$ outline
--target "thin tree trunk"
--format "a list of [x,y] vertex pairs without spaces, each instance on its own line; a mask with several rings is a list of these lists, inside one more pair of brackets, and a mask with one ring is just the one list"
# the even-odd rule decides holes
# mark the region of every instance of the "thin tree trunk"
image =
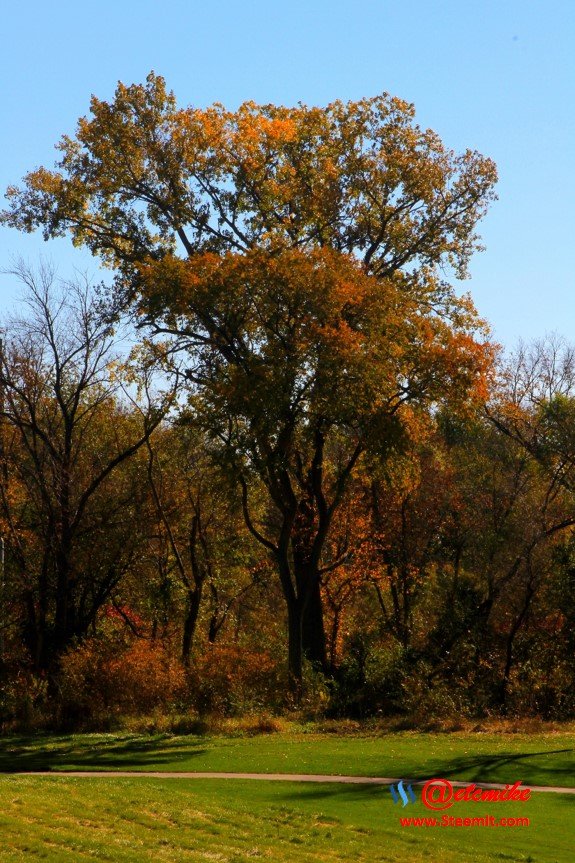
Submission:
[[288,659],[289,691],[295,705],[299,705],[302,696],[303,684],[303,660],[302,637],[302,627],[303,617],[301,607],[299,601],[291,602],[288,601]]
[[196,628],[201,602],[202,585],[200,584],[194,590],[190,590],[188,596],[188,609],[184,624],[182,642],[182,661],[185,666],[189,666],[190,660],[191,649]]

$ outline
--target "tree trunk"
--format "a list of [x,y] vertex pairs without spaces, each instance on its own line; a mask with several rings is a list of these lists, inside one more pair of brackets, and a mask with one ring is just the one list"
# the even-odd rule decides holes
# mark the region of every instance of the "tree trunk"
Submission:
[[327,675],[329,671],[323,613],[323,607],[319,579],[314,578],[314,583],[310,590],[309,596],[304,608],[302,627],[302,639],[303,653],[316,669]]
[[188,598],[189,602],[188,607],[188,611],[185,619],[182,642],[182,661],[185,666],[189,666],[190,662],[190,657],[192,644],[198,618],[201,600],[202,587],[200,585],[194,590],[189,591]]
[[520,612],[513,624],[506,640],[505,659],[505,664],[497,695],[498,704],[503,714],[507,712],[507,699],[513,661],[514,642],[517,635],[529,610],[534,593],[534,589],[530,582],[527,587],[523,604]]
[[303,684],[303,661],[302,630],[303,616],[301,606],[298,601],[293,602],[288,602],[288,661],[289,691],[296,706],[300,703],[302,694]]

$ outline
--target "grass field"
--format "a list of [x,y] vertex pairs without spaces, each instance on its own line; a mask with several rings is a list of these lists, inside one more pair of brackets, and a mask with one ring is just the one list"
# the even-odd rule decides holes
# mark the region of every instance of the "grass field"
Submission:
[[[461,818],[482,816],[529,817],[530,826],[487,828],[456,827],[450,828],[400,827],[400,817],[433,815],[419,801],[404,808],[393,801],[388,787],[208,780],[191,780],[1,776],[0,781],[0,861],[47,860],[51,863],[83,861],[217,861],[233,863],[255,859],[277,863],[316,861],[402,861],[408,863],[423,861],[529,861],[533,863],[572,863],[575,840],[575,797],[555,794],[534,794],[531,800],[520,804],[456,804],[448,813]],[[432,776],[541,784],[575,785],[574,734],[525,735],[421,734],[409,733],[359,737],[293,733],[254,737],[150,737],[115,735],[3,739],[0,751],[0,769],[134,769],[344,773],[425,778]]]
[[51,769],[205,771],[311,773],[401,777],[424,780],[433,776],[475,781],[510,782],[521,780],[526,784],[575,786],[575,733],[522,734],[466,733],[423,734],[412,732],[359,736],[296,732],[251,736],[202,736],[134,735],[124,734],[26,737],[11,737],[0,740],[0,771]]
[[[573,800],[561,795],[539,794],[520,808],[511,804],[507,816],[529,815],[530,827],[504,828],[400,828],[399,817],[407,812],[394,805],[387,787],[322,785],[214,780],[101,779],[4,777],[0,781],[1,806],[0,819],[0,861],[45,860],[66,863],[88,860],[140,863],[144,861],[224,861],[232,863],[260,858],[267,861],[367,861],[447,861],[531,861],[539,863],[572,863],[575,824]],[[477,804],[459,804],[457,814],[462,817],[479,815]],[[420,802],[409,807],[412,815],[429,815]]]

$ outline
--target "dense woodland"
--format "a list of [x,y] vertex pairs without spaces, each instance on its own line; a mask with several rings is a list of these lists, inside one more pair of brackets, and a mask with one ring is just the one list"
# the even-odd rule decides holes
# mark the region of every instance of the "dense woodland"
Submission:
[[3,223],[84,244],[114,273],[111,285],[63,282],[46,266],[16,265],[23,302],[1,325],[0,386],[0,533],[3,551],[0,588],[0,721],[7,727],[29,722],[99,727],[131,714],[188,716],[296,709],[335,716],[526,714],[561,719],[574,716],[575,562],[575,351],[555,337],[507,354],[492,342],[469,297],[454,290],[449,279],[465,277],[470,255],[479,248],[476,226],[494,196],[495,166],[475,151],[457,155],[415,124],[413,107],[389,96],[320,108],[243,105],[237,110],[179,108],[160,77],[150,74],[145,85],[119,86],[112,103],[92,99],[91,116],[59,144],[61,158],[54,170],[38,169],[9,191]]

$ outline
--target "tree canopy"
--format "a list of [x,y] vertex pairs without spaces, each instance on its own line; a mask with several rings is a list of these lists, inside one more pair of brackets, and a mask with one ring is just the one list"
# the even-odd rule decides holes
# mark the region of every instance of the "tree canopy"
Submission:
[[[359,462],[368,450],[383,457],[404,437],[416,437],[438,404],[452,399],[462,403],[485,396],[492,351],[469,298],[458,298],[444,274],[465,277],[470,254],[479,247],[475,226],[494,197],[495,166],[473,150],[456,155],[431,131],[418,128],[412,105],[388,95],[318,108],[244,104],[232,112],[217,104],[206,109],[179,108],[161,77],[151,74],[144,85],[118,85],[113,102],[91,98],[91,117],[80,119],[75,137],[65,136],[58,146],[62,155],[54,170],[39,169],[27,175],[21,188],[8,189],[9,208],[1,219],[25,231],[41,227],[46,238],[70,233],[75,244],[85,245],[117,273],[115,302],[133,309],[140,324],[157,337],[166,356],[184,350],[192,418],[206,430],[216,454],[240,485],[248,530],[274,557],[288,612],[290,671],[297,687],[302,679],[302,651],[326,669],[320,587],[323,572],[340,564],[328,558],[330,529]],[[269,502],[256,520],[251,501],[264,490]]]
[[91,98],[91,117],[80,118],[75,136],[64,136],[58,146],[62,156],[54,171],[42,167],[26,175],[23,186],[8,189],[9,206],[2,221],[27,231],[41,227],[48,238],[70,232],[75,244],[84,244],[109,264],[128,272],[147,255],[157,259],[179,248],[189,255],[202,251],[326,247],[357,256],[369,271],[383,278],[404,270],[417,280],[427,269],[450,263],[458,275],[465,275],[470,256],[478,246],[475,226],[494,197],[496,170],[492,161],[471,150],[458,155],[446,148],[434,132],[420,129],[415,122],[413,105],[387,95],[345,103],[337,101],[324,108],[260,106],[248,101],[232,112],[217,104],[206,109],[180,108],[162,78],[151,73],[144,85],[118,85],[113,102]]

